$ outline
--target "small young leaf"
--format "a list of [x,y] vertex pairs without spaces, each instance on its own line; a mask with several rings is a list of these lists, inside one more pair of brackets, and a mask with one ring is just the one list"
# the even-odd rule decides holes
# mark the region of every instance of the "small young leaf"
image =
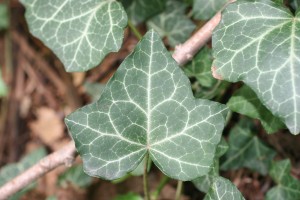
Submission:
[[274,150],[268,147],[262,142],[261,142],[259,138],[251,133],[250,126],[248,122],[244,123],[242,122],[233,128],[230,133],[229,138],[229,148],[228,152],[224,156],[224,161],[221,165],[221,170],[237,169],[242,167],[246,167],[253,170],[258,172],[263,175],[267,175],[270,164],[276,153]]
[[280,129],[285,128],[284,124],[280,121],[280,119],[274,116],[260,101],[257,97],[257,95],[247,86],[245,85],[235,92],[226,105],[233,111],[252,118],[258,119],[262,122],[261,123],[264,128],[268,133],[272,133],[276,132]]
[[[131,21],[132,23],[136,25],[147,20],[148,19],[161,12],[165,9],[167,0],[150,0],[152,1],[146,0],[132,0],[132,2],[128,7],[128,3],[127,6],[126,11],[128,15],[128,17]],[[125,1],[127,0],[123,0],[123,2]]]
[[226,153],[227,149],[228,149],[228,145],[224,138],[223,137],[221,141],[218,145],[215,156],[213,165],[212,165],[210,170],[208,174],[204,176],[202,176],[192,181],[196,188],[201,191],[205,193],[207,193],[209,189],[213,183],[215,178],[219,177],[219,158]]
[[227,112],[227,108],[223,105],[206,100],[194,99],[188,79],[163,45],[159,35],[153,31],[149,31],[137,46],[132,54],[127,57],[110,80],[100,98],[97,102],[82,108],[68,116],[65,120],[72,137],[75,141],[76,147],[82,157],[85,171],[89,175],[111,180],[119,178],[134,170],[148,152],[153,163],[159,167],[163,173],[172,178],[182,180],[191,180],[208,173],[213,161],[213,157],[216,147],[220,140]]
[[31,33],[45,43],[60,59],[63,63],[67,71],[85,71],[98,65],[108,53],[118,51],[121,46],[123,38],[123,30],[127,24],[127,16],[121,4],[114,0],[92,0],[88,1],[68,0],[61,1],[53,0],[44,1],[28,0],[21,0],[26,9],[26,17]]
[[213,34],[213,46],[215,59],[213,66],[217,69],[216,73],[224,79],[233,82],[242,81],[251,87],[265,106],[276,116],[280,117],[284,122],[292,134],[299,134],[300,130],[300,57],[300,38],[300,11],[295,16],[287,9],[269,0],[257,1],[238,1],[228,6],[223,13],[222,20]]
[[[0,187],[17,176],[18,175],[26,170],[36,163],[45,156],[46,156],[46,152],[44,148],[40,148],[25,156],[20,162],[12,164],[9,164],[1,168],[0,173]],[[26,187],[9,198],[11,200],[18,200],[24,194],[29,190],[31,190],[35,185],[36,184],[31,184]]]
[[244,198],[242,195],[233,183],[226,179],[221,177],[219,177],[215,179],[213,184],[209,191],[206,195],[204,199],[205,200],[244,200]]
[[83,172],[83,167],[82,165],[78,165],[72,167],[58,177],[58,183],[59,185],[64,187],[68,185],[68,183],[71,183],[76,186],[83,188],[88,187],[92,182],[92,177],[91,177],[87,175]]
[[188,63],[183,69],[187,76],[191,77],[195,77],[200,84],[205,87],[211,87],[216,83],[216,79],[212,76],[211,68],[213,60],[212,53],[211,49],[205,47],[197,53],[191,62]]
[[152,28],[156,31],[162,36],[160,37],[167,37],[169,44],[173,47],[187,40],[196,26],[195,25],[189,18],[185,16],[184,12],[186,8],[186,5],[182,2],[175,0],[168,0],[167,2],[166,9],[164,12],[150,19],[147,23],[148,27]]
[[7,29],[7,28],[9,25],[8,13],[7,6],[4,4],[0,4],[0,31],[3,30]]
[[195,19],[203,20],[207,20],[209,19],[217,12],[223,7],[228,0],[194,0],[193,7],[193,14]]
[[271,167],[269,174],[278,185],[269,190],[266,195],[266,200],[273,200],[277,199],[292,200],[300,199],[300,181],[296,179],[290,175],[291,165],[289,160],[284,160],[282,161],[274,162]]

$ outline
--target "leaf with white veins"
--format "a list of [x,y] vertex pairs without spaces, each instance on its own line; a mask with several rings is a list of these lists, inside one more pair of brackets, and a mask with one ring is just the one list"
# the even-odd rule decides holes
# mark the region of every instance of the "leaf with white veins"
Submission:
[[98,65],[108,53],[119,51],[123,40],[123,30],[127,24],[127,16],[121,4],[114,0],[91,0],[87,1],[69,0],[58,1],[54,0],[43,1],[39,0],[21,0],[26,9],[26,18],[31,33],[45,43],[58,57],[63,63],[67,71],[85,71]]
[[85,172],[92,176],[96,176],[111,180],[119,178],[134,170],[148,153],[154,164],[160,168],[163,173],[172,178],[182,180],[190,180],[206,174],[212,165],[215,151],[220,140],[227,112],[226,106],[218,103],[194,98],[191,90],[189,81],[170,54],[164,46],[158,34],[150,30],[136,47],[133,53],[126,58],[117,71],[107,84],[106,88],[97,102],[84,107],[69,115],[65,120],[72,137],[75,141],[76,147],[83,159]]
[[240,81],[244,82],[253,89],[259,98],[268,109],[282,120],[293,134],[299,134],[300,130],[300,28],[300,11],[295,16],[288,10],[280,5],[268,0],[262,0],[253,2],[245,1],[239,1],[228,6],[223,13],[222,20],[213,35],[213,45],[215,61],[213,65],[216,69],[216,73],[225,79],[233,82]]

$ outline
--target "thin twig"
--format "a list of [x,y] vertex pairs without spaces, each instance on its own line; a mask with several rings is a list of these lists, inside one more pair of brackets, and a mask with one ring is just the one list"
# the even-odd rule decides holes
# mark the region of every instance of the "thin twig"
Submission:
[[71,166],[74,160],[76,152],[74,143],[70,141],[70,143],[60,150],[53,153],[47,156],[41,160],[36,164],[15,178],[4,185],[0,188],[0,198],[1,200],[8,199],[10,196],[34,181],[45,174],[61,165],[65,164],[67,166]]

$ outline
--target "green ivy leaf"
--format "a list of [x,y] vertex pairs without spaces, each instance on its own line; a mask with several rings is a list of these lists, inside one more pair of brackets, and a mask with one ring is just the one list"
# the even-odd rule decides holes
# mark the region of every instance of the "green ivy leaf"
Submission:
[[185,16],[186,4],[180,1],[174,0],[168,0],[167,3],[166,7],[167,7],[165,11],[151,19],[147,22],[148,27],[152,28],[157,32],[159,33],[161,37],[166,37],[168,40],[169,44],[173,47],[187,40],[195,28],[196,27],[194,23],[187,17]]
[[203,20],[207,20],[209,19],[219,11],[225,4],[228,0],[194,0],[193,4],[193,8],[192,11],[195,19]]
[[290,0],[290,5],[291,5],[293,9],[297,10],[299,8],[300,4],[300,0]]
[[216,147],[220,140],[227,112],[227,108],[223,105],[206,100],[194,99],[188,79],[171,56],[164,46],[158,34],[153,31],[149,31],[137,46],[132,54],[128,56],[108,83],[99,100],[95,103],[84,107],[69,115],[65,120],[72,137],[75,141],[76,147],[82,157],[84,164],[84,169],[89,175],[111,180],[119,178],[136,169],[148,151],[152,160],[167,176],[181,180],[191,180],[207,173],[212,163]]
[[219,177],[219,160],[221,156],[225,154],[228,149],[228,145],[224,138],[222,138],[221,142],[218,144],[215,156],[213,165],[212,165],[210,170],[208,174],[200,177],[192,181],[196,188],[201,191],[205,193],[207,193],[209,190],[215,179],[215,178]]
[[262,122],[261,123],[264,128],[268,133],[272,133],[276,132],[280,129],[285,128],[285,126],[281,121],[281,120],[273,115],[260,101],[255,93],[248,86],[244,85],[240,89],[236,91],[230,99],[227,104],[228,107],[233,111],[252,118],[258,119]]
[[300,11],[294,16],[290,11],[274,2],[268,0],[251,2],[247,1],[239,1],[228,6],[223,13],[222,20],[213,35],[213,45],[215,61],[213,65],[216,69],[216,73],[225,79],[233,82],[240,81],[244,82],[253,89],[259,98],[268,109],[276,116],[280,117],[293,134],[299,134],[300,130],[300,62],[299,56],[300,52],[299,48],[300,44]]
[[84,88],[87,94],[91,97],[92,101],[92,102],[96,102],[100,97],[105,87],[105,84],[97,83],[85,82],[84,84]]
[[0,4],[0,30],[4,30],[7,29],[9,25],[8,12],[7,6],[4,4]]
[[[25,156],[20,162],[12,164],[9,164],[1,168],[0,173],[0,187],[4,185],[7,182],[11,180],[21,173],[23,172],[35,164],[46,155],[46,151],[44,148],[40,148]],[[20,191],[15,194],[11,197],[8,199],[13,200],[17,200],[28,191],[35,187],[35,184],[30,184]]]
[[58,184],[61,186],[65,187],[69,184],[67,183],[71,183],[76,186],[83,188],[88,187],[92,182],[92,177],[91,177],[87,175],[83,172],[83,167],[82,165],[78,165],[72,167],[58,177]]
[[123,38],[123,30],[127,24],[127,16],[121,4],[114,0],[92,0],[88,1],[68,0],[61,1],[51,0],[46,1],[26,0],[21,0],[26,9],[26,17],[31,33],[45,43],[55,53],[65,66],[66,70],[70,72],[77,71],[85,71],[98,65],[108,53],[118,51],[121,46]]
[[293,200],[300,199],[300,181],[296,179],[290,175],[291,165],[289,160],[284,160],[282,161],[274,162],[271,167],[269,174],[278,185],[269,190],[266,195],[266,200],[282,199],[287,200]]
[[268,147],[256,136],[251,132],[250,128],[251,124],[247,121],[243,121],[231,130],[229,137],[229,149],[224,156],[224,162],[222,162],[221,167],[222,170],[237,169],[242,167],[246,167],[253,170],[258,172],[263,175],[267,175],[270,164],[276,153],[274,150]]
[[187,76],[191,77],[195,77],[200,84],[205,87],[211,87],[216,83],[216,79],[212,76],[211,68],[213,60],[212,54],[212,50],[207,47],[205,47],[197,53],[191,62],[188,63],[183,69]]
[[[150,0],[152,1],[146,0],[133,0],[131,4],[129,6],[127,5],[126,11],[128,15],[128,17],[131,21],[132,23],[136,25],[141,23],[152,17],[157,14],[161,13],[165,9],[167,0]],[[127,0],[123,0],[123,2],[125,1]]]
[[215,179],[213,184],[209,191],[206,195],[204,199],[205,200],[244,200],[244,198],[242,195],[233,183],[226,179],[221,177],[219,177]]

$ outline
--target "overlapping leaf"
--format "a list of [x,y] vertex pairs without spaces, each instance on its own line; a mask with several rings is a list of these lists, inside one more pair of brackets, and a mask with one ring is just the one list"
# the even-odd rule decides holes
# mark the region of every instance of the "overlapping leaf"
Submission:
[[170,45],[174,47],[175,46],[187,40],[190,35],[195,28],[195,26],[193,22],[186,16],[185,17],[186,4],[177,0],[168,0],[166,6],[166,10],[162,13],[150,19],[147,23],[148,27],[152,28],[162,36],[160,37],[165,37],[167,38]]
[[273,133],[285,127],[284,125],[279,118],[275,117],[260,101],[255,93],[247,86],[245,85],[235,92],[228,102],[227,105],[232,111],[245,115],[252,118],[258,119],[261,121],[262,125],[264,128],[268,133]]
[[273,159],[276,153],[275,151],[267,146],[262,142],[260,140],[257,136],[253,135],[249,127],[251,125],[247,121],[243,121],[243,122],[234,127],[231,131],[229,137],[229,149],[224,156],[224,161],[221,165],[221,169],[224,170],[233,169],[237,169],[242,167],[246,167],[256,171],[263,175],[267,174],[268,170]]
[[201,191],[205,193],[207,193],[209,189],[213,183],[215,179],[219,177],[219,160],[221,156],[225,154],[228,148],[228,145],[224,138],[223,137],[221,141],[218,145],[215,156],[213,165],[212,165],[210,170],[208,174],[204,176],[202,176],[192,181],[196,188]]
[[128,16],[128,17],[132,22],[134,24],[138,24],[145,21],[151,17],[165,10],[167,0],[150,0],[152,1],[146,0],[133,0],[128,3],[126,1],[128,0],[123,0],[122,2],[126,5],[126,9]]
[[84,107],[71,114],[65,120],[72,137],[75,141],[76,147],[83,159],[84,169],[89,175],[101,177],[107,179],[117,179],[135,169],[148,152],[151,159],[167,176],[181,180],[190,180],[208,173],[213,160],[216,147],[220,140],[227,109],[224,105],[206,100],[194,99],[188,79],[165,48],[157,33],[149,31],[137,46],[132,54],[128,56],[108,83],[99,100],[95,103]]
[[268,0],[251,2],[247,1],[237,1],[236,3],[229,5],[223,13],[223,17],[221,22],[213,34],[213,44],[215,61],[214,66],[218,74],[225,79],[234,82],[239,81],[243,81],[254,90],[258,97],[269,110],[275,115],[281,118],[289,129],[291,133],[296,134],[300,132],[300,37],[300,11],[295,16],[288,10],[273,2]]
[[274,162],[270,170],[269,174],[278,185],[267,192],[266,196],[266,200],[273,200],[277,199],[292,200],[300,199],[300,181],[296,179],[290,175],[291,165],[289,160],[284,160],[282,161]]
[[[0,187],[17,176],[18,175],[26,170],[36,163],[46,155],[46,153],[45,149],[41,148],[29,154],[23,158],[20,162],[12,164],[9,164],[0,169]],[[26,187],[20,191],[9,198],[11,200],[16,200],[20,199],[20,197],[34,186],[35,185],[31,184]]]
[[190,62],[183,68],[188,77],[195,77],[200,84],[205,87],[211,87],[216,83],[216,79],[212,76],[211,70],[211,66],[213,61],[212,53],[211,49],[205,47],[197,53],[191,62]]
[[217,178],[216,178],[209,191],[206,195],[204,199],[205,200],[244,200],[244,198],[235,185],[225,178],[219,177]]
[[114,0],[92,0],[88,1],[68,0],[61,1],[51,0],[46,1],[28,0],[20,0],[26,8],[26,17],[31,33],[42,41],[58,56],[65,66],[67,71],[85,71],[98,65],[108,53],[118,51],[122,43],[123,37],[123,30],[127,23],[127,16],[121,4]]
[[194,0],[193,5],[193,14],[195,19],[204,20],[210,19],[213,15],[221,9],[228,0]]

